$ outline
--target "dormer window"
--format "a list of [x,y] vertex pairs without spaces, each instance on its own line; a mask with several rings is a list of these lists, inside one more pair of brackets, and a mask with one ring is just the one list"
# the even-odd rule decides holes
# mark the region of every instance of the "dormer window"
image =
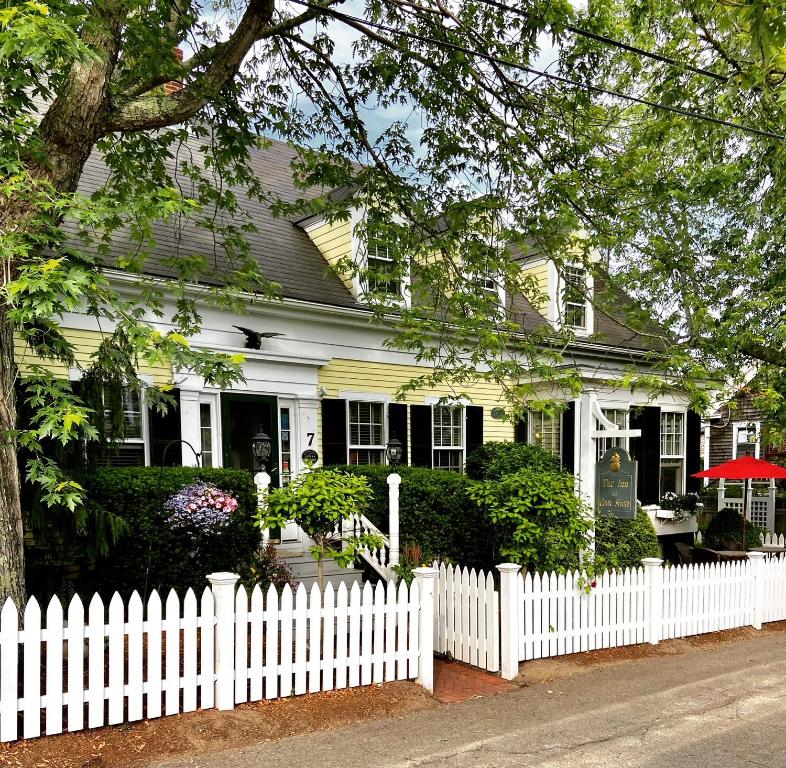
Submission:
[[402,286],[401,279],[395,273],[394,250],[388,243],[379,238],[371,238],[368,243],[366,273],[365,279],[368,293],[378,295],[398,297],[402,296]]
[[570,265],[565,267],[564,276],[563,302],[564,308],[564,322],[565,326],[581,330],[587,330],[588,326],[587,293],[588,288],[586,269],[580,265]]

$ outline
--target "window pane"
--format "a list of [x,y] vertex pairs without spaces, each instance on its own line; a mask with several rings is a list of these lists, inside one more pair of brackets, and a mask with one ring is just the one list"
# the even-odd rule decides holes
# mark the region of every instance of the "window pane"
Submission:
[[201,453],[201,465],[204,467],[213,467],[212,456],[212,431],[211,408],[208,403],[200,403],[200,427],[201,443],[200,447]]
[[433,409],[433,435],[434,445],[440,447],[463,447],[463,406],[453,406],[435,405]]
[[530,419],[532,426],[532,432],[533,442],[554,455],[559,456],[561,448],[561,414],[558,414],[553,417],[543,413],[535,412],[531,414]]
[[371,446],[384,446],[384,404],[376,402],[350,401],[349,405],[350,423],[350,446],[354,447]]
[[353,449],[355,448],[349,450],[349,463],[353,465],[383,464],[383,450],[379,449]]
[[684,413],[664,412],[661,415],[661,455],[667,457],[675,457],[682,458],[684,455],[683,444],[683,419]]

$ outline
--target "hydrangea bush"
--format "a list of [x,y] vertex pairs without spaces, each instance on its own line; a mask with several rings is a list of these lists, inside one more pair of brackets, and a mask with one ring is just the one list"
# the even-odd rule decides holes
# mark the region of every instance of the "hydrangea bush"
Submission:
[[209,483],[199,481],[182,488],[166,502],[165,509],[170,512],[169,521],[172,528],[183,528],[198,533],[209,533],[228,524],[232,515],[238,509],[238,500],[229,493]]

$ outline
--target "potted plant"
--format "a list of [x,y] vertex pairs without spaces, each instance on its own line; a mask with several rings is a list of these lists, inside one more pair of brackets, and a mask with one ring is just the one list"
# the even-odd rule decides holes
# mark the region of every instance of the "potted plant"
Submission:
[[690,515],[695,515],[697,511],[703,507],[698,494],[694,492],[680,495],[672,492],[666,492],[661,498],[659,504],[659,508],[656,513],[656,517],[667,522],[681,522],[687,519]]

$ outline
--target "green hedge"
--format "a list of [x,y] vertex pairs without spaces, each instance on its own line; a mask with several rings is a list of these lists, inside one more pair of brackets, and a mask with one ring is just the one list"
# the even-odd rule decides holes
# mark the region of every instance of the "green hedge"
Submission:
[[[400,489],[400,537],[402,543],[418,543],[422,548],[425,561],[437,557],[471,567],[491,569],[498,563],[496,537],[493,525],[468,497],[467,490],[471,480],[465,475],[450,471],[408,467],[400,467],[399,472],[402,478]],[[339,469],[367,477],[374,493],[370,508],[366,512],[366,516],[385,533],[388,528],[388,491],[387,478],[391,470],[386,466],[346,466]]]
[[639,506],[634,520],[597,516],[595,522],[595,556],[597,569],[639,567],[644,557],[660,557],[660,548],[658,539],[650,516]]
[[[717,549],[741,549],[743,520],[742,515],[733,508],[725,507],[714,514],[703,535],[703,542],[706,547]],[[765,530],[748,521],[745,527],[745,533],[746,543],[748,548],[761,546],[761,535]]]
[[[194,588],[199,594],[207,584],[205,576],[214,571],[231,571],[253,560],[260,543],[259,531],[254,522],[257,500],[251,472],[226,469],[135,467],[118,469],[102,469],[81,480],[91,501],[121,517],[128,527],[106,557],[96,560],[93,578],[94,588],[100,591],[128,593],[135,589],[149,593],[153,588],[161,590]],[[192,540],[184,532],[170,529],[164,507],[167,500],[184,486],[198,480],[209,482],[235,496],[239,504],[230,524],[218,532]]]
[[466,461],[466,473],[468,477],[478,480],[497,479],[525,468],[541,469],[551,471],[560,471],[560,463],[558,458],[540,446],[521,443],[503,442],[487,442],[470,452]]

